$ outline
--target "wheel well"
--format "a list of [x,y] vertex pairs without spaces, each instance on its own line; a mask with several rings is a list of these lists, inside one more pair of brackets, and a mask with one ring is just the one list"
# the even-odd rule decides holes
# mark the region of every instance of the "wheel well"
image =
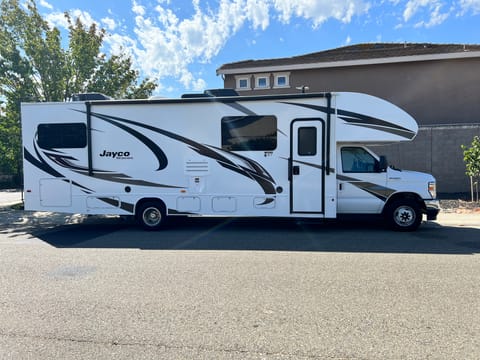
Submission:
[[153,203],[157,204],[162,207],[162,209],[166,215],[166,206],[164,202],[161,199],[157,198],[142,198],[136,203],[135,208],[135,215],[136,217],[139,215],[137,210],[141,208],[143,204],[148,203]]
[[424,202],[423,200],[418,194],[414,193],[406,192],[402,192],[404,193],[396,193],[391,196],[387,201],[384,206],[383,210],[383,214],[388,209],[389,205],[396,201],[401,200],[406,200],[413,201],[417,202],[420,207],[422,211],[426,211],[426,207]]

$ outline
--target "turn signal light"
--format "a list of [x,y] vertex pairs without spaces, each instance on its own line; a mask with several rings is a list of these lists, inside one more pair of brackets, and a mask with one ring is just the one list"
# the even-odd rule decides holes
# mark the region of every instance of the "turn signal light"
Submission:
[[436,192],[436,183],[434,182],[429,182],[428,185],[428,191],[433,199],[435,199],[437,195]]

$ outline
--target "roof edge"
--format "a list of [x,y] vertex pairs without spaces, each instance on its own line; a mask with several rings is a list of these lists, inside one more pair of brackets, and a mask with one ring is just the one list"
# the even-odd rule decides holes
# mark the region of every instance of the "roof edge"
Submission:
[[321,62],[303,63],[286,65],[254,66],[254,67],[222,69],[220,68],[216,70],[216,75],[224,75],[241,74],[267,72],[272,72],[298,70],[341,67],[372,65],[408,62],[447,60],[480,57],[480,51],[464,51],[466,52],[461,52],[421,55],[412,55],[393,57],[388,57],[368,59],[355,60],[337,61]]

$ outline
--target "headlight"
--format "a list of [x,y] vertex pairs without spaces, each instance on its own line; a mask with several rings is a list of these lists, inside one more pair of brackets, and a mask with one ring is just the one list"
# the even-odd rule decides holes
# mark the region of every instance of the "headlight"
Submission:
[[428,191],[433,199],[435,199],[437,194],[436,193],[436,182],[433,181],[428,183]]

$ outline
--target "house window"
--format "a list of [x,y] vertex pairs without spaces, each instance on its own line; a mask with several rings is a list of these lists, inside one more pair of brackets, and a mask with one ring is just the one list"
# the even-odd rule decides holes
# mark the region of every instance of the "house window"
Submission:
[[277,73],[275,74],[274,75],[275,82],[274,84],[274,88],[283,88],[290,87],[289,79],[290,73]]
[[268,74],[257,74],[259,75],[255,75],[255,89],[266,89],[270,88],[270,75]]
[[277,148],[277,120],[275,116],[248,115],[246,116],[231,116],[223,117],[221,121],[222,149],[229,151],[271,151]]
[[236,77],[236,89],[241,91],[242,90],[249,90],[251,89],[250,82],[250,77],[248,76],[242,76],[240,77]]

